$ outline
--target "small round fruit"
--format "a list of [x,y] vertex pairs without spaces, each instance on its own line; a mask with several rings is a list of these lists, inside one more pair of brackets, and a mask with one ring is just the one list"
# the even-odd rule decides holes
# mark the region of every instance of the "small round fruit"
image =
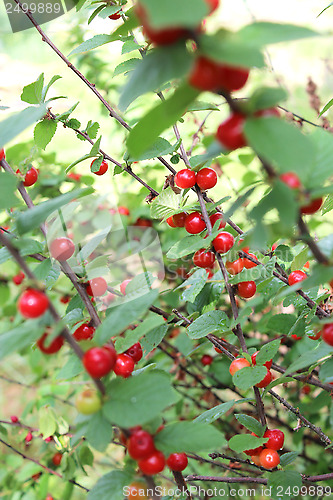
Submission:
[[240,258],[232,262],[230,261],[226,261],[225,267],[230,274],[235,275],[239,274],[243,269],[244,267],[244,262],[242,258]]
[[194,212],[186,216],[185,224],[184,226],[187,232],[191,234],[197,234],[203,231],[206,227],[206,225],[201,214],[198,212]]
[[264,378],[257,384],[256,383],[256,387],[260,388],[264,388],[266,387],[271,383],[272,379],[272,374],[268,368],[267,371],[267,372]]
[[59,466],[62,460],[62,454],[58,452],[59,453],[55,453],[52,458],[52,461],[55,466]]
[[313,214],[318,211],[321,207],[323,202],[323,199],[321,198],[317,198],[313,200],[312,200],[309,204],[302,206],[300,210],[302,215],[309,215]]
[[38,178],[38,170],[33,167],[27,171],[23,184],[25,187],[29,187],[35,184]]
[[196,173],[190,169],[186,168],[181,170],[176,174],[174,179],[175,183],[178,187],[182,189],[186,189],[190,188],[194,186],[196,182]]
[[128,378],[132,373],[134,369],[135,365],[133,358],[127,354],[123,353],[125,354],[121,354],[117,355],[116,361],[114,366],[113,369],[115,374],[124,378]]
[[96,390],[90,389],[86,389],[77,396],[75,403],[76,409],[82,414],[86,415],[90,415],[96,413],[101,409],[102,405],[101,400]]
[[96,297],[102,296],[107,290],[107,283],[105,279],[101,277],[91,279],[86,289],[88,295]]
[[177,227],[174,221],[173,216],[171,216],[167,218],[166,221],[169,226],[173,228]]
[[143,459],[138,462],[138,465],[143,474],[148,475],[148,476],[157,474],[163,471],[163,470],[165,466],[165,458],[162,452],[158,451],[155,451],[154,453],[147,458]]
[[195,253],[193,257],[193,262],[195,266],[203,268],[210,268],[214,266],[215,261],[215,257],[214,253],[210,251],[206,251],[205,249],[201,249],[196,252]]
[[158,46],[162,45],[170,45],[176,42],[181,39],[188,38],[189,34],[188,30],[181,28],[167,28],[158,30],[152,28],[146,24],[143,24],[143,32],[151,42]]
[[243,131],[245,119],[244,115],[237,113],[232,113],[230,117],[221,124],[218,128],[216,136],[217,140],[221,143],[224,148],[231,151],[243,147],[247,145],[246,139],[243,134]]
[[[257,265],[259,265],[252,261],[247,258],[244,258],[244,265],[246,269],[250,269],[256,267]],[[251,257],[255,259],[257,259],[257,257],[252,253],[248,253],[247,251],[247,254]]]
[[196,182],[200,189],[205,190],[213,188],[217,183],[217,176],[216,171],[210,168],[204,168],[198,171],[196,178]]
[[230,365],[229,370],[230,374],[233,375],[238,371],[242,369],[243,368],[251,366],[250,362],[246,359],[244,358],[235,358]]
[[86,351],[82,359],[83,364],[86,370],[91,377],[96,378],[101,378],[108,374],[113,368],[115,364],[117,356],[116,352],[114,348],[94,347]]
[[[258,350],[256,353],[255,351],[255,353],[251,355],[252,364],[255,365],[256,365],[256,358],[259,352]],[[271,358],[271,360],[265,362],[263,366],[266,366],[268,370],[269,369],[271,368],[273,362]]]
[[72,240],[68,238],[64,237],[59,237],[52,241],[50,245],[50,253],[53,258],[59,261],[65,261],[71,258],[75,250],[75,246]]
[[262,465],[261,464],[259,456],[255,455],[250,457],[252,458],[251,459],[254,464],[258,466]]
[[185,222],[187,215],[186,213],[182,212],[183,213],[176,214],[172,217],[175,227],[184,227],[185,223]]
[[12,278],[13,283],[16,285],[20,285],[23,281],[25,277],[25,275],[22,271],[20,272]]
[[279,455],[278,454],[276,450],[269,449],[265,449],[260,453],[259,457],[262,468],[263,467],[267,469],[273,469],[279,465],[280,461]]
[[137,363],[142,359],[143,353],[141,345],[139,342],[137,342],[128,349],[127,350],[125,353],[126,354],[132,358],[135,363]]
[[10,418],[11,422],[13,423],[17,423],[19,422],[19,418],[15,415],[12,415]]
[[122,17],[121,16],[122,11],[120,8],[120,10],[113,14],[108,16],[111,20],[117,20]]
[[[322,332],[321,330],[318,330],[314,335],[308,336],[308,338],[313,340],[317,340],[321,338]],[[333,334],[333,331],[332,332]]]
[[292,272],[291,272],[288,278],[288,282],[290,286],[291,286],[302,281],[306,279],[307,277],[306,273],[300,270],[296,270]]
[[153,225],[152,221],[149,219],[144,218],[140,217],[139,217],[134,224],[134,226],[141,227],[152,227]]
[[298,189],[301,187],[301,183],[299,178],[295,173],[291,172],[287,172],[280,175],[280,180],[284,183],[291,189]]
[[215,91],[219,90],[219,69],[221,65],[203,56],[196,58],[193,68],[189,77],[189,83],[194,87],[200,90],[205,91]]
[[207,366],[211,365],[213,361],[213,357],[207,354],[206,354],[204,355],[203,355],[200,361],[203,366]]
[[25,439],[25,443],[28,443],[32,441],[33,437],[32,433],[29,431],[26,436]]
[[151,434],[146,431],[141,429],[131,434],[127,442],[128,453],[132,458],[136,460],[140,460],[148,457],[153,454],[156,450],[154,443],[154,440]]
[[226,65],[223,65],[219,73],[219,87],[229,91],[235,91],[239,90],[244,87],[248,79],[249,75],[249,69],[242,67],[238,67]]
[[121,215],[128,216],[130,215],[130,212],[128,208],[124,206],[120,206],[118,209],[118,213]]
[[209,218],[212,226],[213,228],[217,220],[221,221],[219,223],[218,229],[224,229],[224,228],[226,225],[226,223],[223,218],[223,214],[217,212],[209,216]]
[[87,323],[85,323],[81,325],[74,331],[73,336],[77,341],[88,340],[92,339],[94,335],[95,329],[95,328],[91,326]]
[[123,295],[126,295],[126,291],[127,285],[132,281],[129,279],[125,280],[120,284],[120,290]]
[[234,244],[234,238],[232,234],[228,232],[224,231],[220,232],[213,241],[213,245],[215,249],[218,253],[226,253],[231,249]]
[[185,453],[173,453],[171,454],[170,454],[167,460],[167,464],[169,468],[173,471],[176,471],[180,472],[184,470],[187,467],[188,463],[188,459]]
[[0,161],[4,159],[5,159],[5,152],[3,148],[0,150]]
[[[260,454],[264,448],[263,446],[259,446],[259,447],[252,449],[244,450],[244,453],[249,456],[256,456],[260,455]],[[256,436],[257,435],[252,432],[251,434],[252,436]]]
[[268,438],[268,440],[265,444],[265,447],[269,449],[276,450],[276,451],[282,449],[284,444],[284,434],[281,430],[277,429],[268,429],[264,434],[263,438]]
[[239,283],[238,283],[237,287],[238,295],[242,298],[250,298],[254,296],[256,292],[256,283],[253,281],[247,281]]
[[[92,170],[92,173],[99,176],[103,175],[107,172],[108,168],[108,165],[106,161],[104,160],[103,160],[98,171],[94,172]],[[90,168],[92,169],[93,168],[93,164],[96,160],[95,158],[91,164]]]
[[41,316],[45,313],[49,306],[49,299],[44,293],[39,290],[28,288],[20,297],[18,301],[18,309],[22,316],[27,319],[31,319],[36,318]]
[[49,345],[45,345],[45,341],[48,336],[48,333],[44,333],[38,340],[37,343],[38,348],[45,354],[53,354],[59,351],[63,345],[64,343],[64,337],[60,336],[55,337]]
[[133,481],[127,488],[127,494],[126,499],[129,500],[147,500],[148,498],[146,495],[147,490],[145,484],[142,483],[137,481]]
[[324,341],[326,343],[331,346],[333,346],[333,323],[329,323],[324,325],[322,330],[321,333],[322,338]]

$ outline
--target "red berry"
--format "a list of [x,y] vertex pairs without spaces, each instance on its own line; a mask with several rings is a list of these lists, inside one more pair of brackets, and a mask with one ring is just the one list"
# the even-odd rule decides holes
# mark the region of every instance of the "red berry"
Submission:
[[275,117],[273,116],[280,118],[280,113],[278,109],[276,108],[268,108],[266,109],[257,111],[254,115],[254,116],[259,117]]
[[67,174],[67,177],[72,180],[76,181],[80,181],[80,180],[82,176],[81,174],[70,172],[71,173]]
[[11,422],[13,423],[17,423],[19,422],[19,418],[15,415],[14,415],[10,417]]
[[38,178],[38,170],[33,167],[32,168],[28,170],[25,176],[23,183],[25,187],[29,187],[35,184]]
[[321,332],[322,338],[324,341],[326,343],[331,346],[333,346],[333,323],[329,323],[324,325],[322,330]]
[[209,216],[209,218],[212,226],[212,228],[218,219],[220,222],[218,228],[218,229],[222,229],[226,226],[226,222],[224,222],[223,218],[223,214],[217,212]]
[[223,232],[219,233],[215,239],[213,241],[213,245],[215,249],[218,253],[226,253],[231,249],[234,244],[234,237],[228,232]]
[[281,430],[277,429],[273,429],[269,430],[266,430],[263,437],[265,438],[269,438],[265,445],[266,448],[274,450],[279,450],[283,448],[284,440],[284,434]]
[[175,227],[184,227],[185,223],[185,222],[187,215],[186,213],[182,212],[183,213],[176,214],[172,217]]
[[[256,365],[256,358],[259,352],[258,350],[256,353],[255,351],[255,353],[251,355],[252,364],[255,365]],[[266,366],[268,370],[269,369],[271,368],[273,362],[271,358],[271,360],[265,362],[263,366]]]
[[272,469],[276,467],[280,463],[280,459],[278,454],[277,451],[270,449],[264,449],[260,454],[259,456],[260,462],[263,467],[267,469]]
[[120,206],[118,209],[118,213],[121,215],[128,216],[130,215],[130,212],[128,208],[124,206]]
[[126,354],[132,358],[135,363],[137,363],[142,359],[143,353],[141,345],[139,342],[137,342],[128,349],[127,350],[125,353]]
[[58,336],[54,338],[50,344],[46,345],[45,346],[45,341],[48,336],[48,333],[45,333],[38,339],[37,344],[38,348],[45,354],[53,354],[59,351],[63,345],[64,343],[64,339],[62,336]]
[[[250,269],[255,267],[259,264],[257,264],[250,260],[246,258],[244,258],[244,265],[246,269]],[[256,256],[252,253],[246,252],[249,256],[255,259],[257,259]]]
[[210,268],[206,268],[207,275],[208,279],[211,279],[214,275],[214,271]]
[[121,14],[122,10],[120,8],[120,10],[113,14],[109,16],[108,17],[112,20],[119,20],[117,19],[121,18]]
[[26,436],[25,438],[25,442],[28,443],[32,441],[33,437],[32,433],[29,431]]
[[155,451],[154,453],[147,458],[143,459],[138,462],[138,465],[143,474],[148,475],[153,475],[162,472],[165,466],[165,458],[162,452],[158,451]]
[[91,377],[96,378],[101,378],[108,374],[113,368],[115,364],[117,356],[116,352],[114,348],[108,345],[108,348],[104,347],[95,347],[90,349],[86,351],[82,359],[83,364],[86,370]]
[[71,298],[69,295],[64,295],[66,296],[62,296],[60,299],[60,302],[64,304],[66,304],[70,302]]
[[[93,174],[100,176],[104,174],[105,174],[108,169],[108,165],[106,161],[104,160],[103,160],[98,171],[94,172],[91,170]],[[92,169],[93,168],[93,164],[96,160],[95,158],[91,164],[90,168]]]
[[23,281],[25,277],[25,275],[22,271],[20,272],[12,278],[13,283],[17,285],[20,285]]
[[197,174],[196,178],[196,182],[200,189],[206,190],[214,187],[217,183],[217,176],[216,171],[210,168],[202,168]]
[[288,172],[280,175],[280,180],[288,186],[289,188],[294,189],[298,189],[301,187],[301,183],[299,178],[296,174],[292,172]]
[[297,341],[302,339],[302,337],[295,335],[297,334],[292,334],[291,337],[295,340]]
[[215,256],[213,252],[204,250],[205,249],[201,249],[194,253],[193,260],[194,265],[203,268],[210,268],[214,266],[215,260]]
[[219,76],[219,82],[221,87],[226,90],[231,91],[235,91],[239,90],[244,87],[248,79],[249,75],[249,71],[247,68],[237,67],[226,65],[224,65],[221,69]]
[[[258,456],[264,448],[263,446],[259,446],[259,447],[253,449],[245,450],[244,449],[244,453],[248,455],[249,456]],[[257,435],[252,432],[251,434],[252,436],[256,436]]]
[[141,482],[135,481],[130,484],[130,485],[126,487],[128,492],[126,498],[126,500],[148,500],[148,498],[146,495],[146,489],[147,487]]
[[232,262],[228,261],[226,261],[225,267],[230,274],[235,275],[239,273],[243,270],[244,266],[244,262],[242,258],[240,258]]
[[126,290],[127,286],[131,281],[132,280],[128,279],[122,282],[120,286],[120,290],[123,295],[126,295]]
[[196,59],[194,66],[191,73],[189,77],[189,83],[194,87],[200,90],[205,91],[215,91],[219,90],[219,69],[221,65],[205,57],[201,56]]
[[317,339],[321,338],[322,332],[321,330],[317,330],[319,331],[315,332],[315,334],[311,336],[309,336],[307,337],[313,340],[319,340]]
[[243,130],[245,119],[244,115],[238,113],[234,113],[218,127],[217,134],[217,140],[228,150],[234,150],[246,146],[247,144],[246,140],[243,134]]
[[95,328],[91,326],[87,323],[85,323],[81,325],[74,331],[73,336],[77,341],[88,340],[92,339],[94,335],[95,329]]
[[203,366],[207,366],[211,365],[213,361],[213,357],[207,354],[205,355],[203,355],[201,359],[201,363]]
[[302,215],[309,215],[313,214],[318,211],[321,207],[323,202],[323,199],[322,198],[318,198],[313,200],[308,204],[303,206],[302,206],[300,210]]
[[188,463],[188,459],[185,453],[173,453],[171,454],[170,454],[167,460],[167,464],[169,468],[173,471],[176,471],[180,472],[184,470],[187,467]]
[[128,378],[132,373],[134,369],[135,364],[133,358],[127,354],[121,354],[117,355],[116,361],[113,369],[115,374],[124,378]]
[[183,38],[188,38],[189,34],[188,30],[181,28],[166,28],[158,30],[151,27],[146,24],[143,24],[143,32],[151,42],[157,45],[170,45]]
[[177,227],[174,221],[173,216],[171,216],[167,218],[166,221],[169,226],[173,228]]
[[20,297],[18,301],[18,309],[21,314],[24,318],[29,319],[36,318],[41,316],[45,313],[49,306],[49,300],[47,296],[42,292],[36,289],[28,288]]
[[292,272],[291,272],[288,278],[288,282],[290,286],[291,286],[302,281],[306,279],[307,277],[306,273],[300,270],[296,270]]
[[98,297],[104,295],[104,294],[107,290],[107,283],[105,279],[101,277],[97,277],[99,278],[94,278],[90,280],[88,285],[86,289],[88,295]]
[[132,458],[136,460],[140,460],[148,457],[153,454],[156,450],[154,443],[154,440],[151,434],[144,430],[141,429],[133,433],[132,433],[127,442],[128,453]]
[[256,383],[256,387],[261,388],[263,388],[267,386],[271,383],[272,379],[272,375],[269,369],[267,369],[267,372],[264,378],[257,384]]
[[186,189],[190,188],[194,186],[196,182],[196,173],[190,169],[186,168],[186,169],[181,170],[176,174],[174,179],[175,183],[178,187],[182,189]]
[[0,161],[4,159],[5,159],[5,153],[4,149],[1,149],[0,152]]
[[191,234],[197,234],[203,231],[206,227],[206,225],[201,214],[198,212],[193,212],[186,217],[184,226],[187,232]]
[[52,458],[52,461],[55,466],[59,466],[61,462],[62,458],[62,454],[60,453],[55,453]]
[[243,368],[251,366],[249,361],[247,359],[243,358],[235,358],[230,365],[229,370],[230,374],[233,375],[238,371]]
[[238,283],[237,287],[238,293],[239,296],[243,298],[250,298],[254,296],[256,292],[256,285],[254,281],[246,281],[244,282]]
[[311,389],[309,385],[305,385],[301,390],[301,392],[307,395],[308,394],[311,392]]
[[59,237],[52,241],[50,245],[50,253],[53,258],[59,261],[65,261],[72,257],[75,250],[75,246],[72,240],[68,238],[64,237]]
[[152,227],[153,225],[152,221],[150,219],[140,218],[142,217],[138,218],[134,224],[134,226],[141,227]]

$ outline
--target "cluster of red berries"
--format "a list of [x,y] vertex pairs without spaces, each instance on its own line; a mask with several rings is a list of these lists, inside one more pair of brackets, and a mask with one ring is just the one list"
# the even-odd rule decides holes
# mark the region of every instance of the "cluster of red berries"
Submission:
[[[283,448],[284,442],[284,433],[278,429],[267,429],[262,437],[269,439],[264,445],[254,449],[245,450],[244,453],[250,456],[252,460],[255,464],[263,467],[267,469],[272,469],[278,466],[280,462],[280,458],[277,451]],[[258,437],[256,434],[252,432],[251,435]]]
[[196,173],[196,172],[188,168],[186,168],[179,171],[175,176],[174,181],[177,186],[182,189],[188,189],[194,187],[196,183],[200,189],[205,190],[213,188],[217,182],[217,175],[214,169],[208,168],[203,168]]
[[159,473],[163,471],[166,464],[173,471],[182,471],[188,466],[188,460],[185,453],[171,453],[166,461],[164,454],[155,448],[154,438],[151,434],[140,427],[135,428],[130,430],[130,435],[128,439],[122,434],[121,439],[127,448],[128,453],[130,457],[137,461],[139,468],[143,474],[151,476]]
[[[232,376],[237,372],[242,369],[246,367],[250,367],[251,363],[245,358],[235,358],[232,362],[229,368],[229,371]],[[260,382],[256,384],[256,387],[261,388],[268,386],[271,382],[273,378],[270,369],[272,365],[272,360],[264,362],[264,365],[267,369],[266,375],[264,377]],[[259,351],[258,351],[251,355],[252,366],[256,365],[256,358]]]
[[[287,172],[280,175],[280,180],[284,183],[291,189],[296,190],[301,190],[302,186],[301,182],[298,176],[293,172]],[[322,197],[316,198],[301,206],[300,210],[301,214],[306,215],[310,215],[315,213],[321,208],[323,201]]]

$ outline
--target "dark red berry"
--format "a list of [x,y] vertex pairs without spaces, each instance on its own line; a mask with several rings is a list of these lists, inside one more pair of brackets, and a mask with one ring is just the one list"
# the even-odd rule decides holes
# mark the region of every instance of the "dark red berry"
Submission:
[[288,282],[290,286],[291,286],[302,281],[306,279],[307,277],[306,273],[300,270],[296,270],[292,272],[291,272],[288,278]]
[[210,268],[214,266],[215,261],[215,257],[214,253],[208,250],[207,252],[205,249],[201,249],[194,253],[193,260],[194,265],[203,268]]
[[29,187],[35,184],[38,178],[38,170],[33,167],[30,167],[32,168],[28,170],[25,176],[23,183],[25,187]]
[[25,442],[28,443],[32,441],[33,437],[32,433],[29,431],[26,436],[25,438]]
[[322,330],[321,333],[322,338],[324,341],[326,343],[331,346],[333,346],[333,323],[328,323],[324,325]]
[[5,152],[3,148],[0,150],[0,161],[4,159],[5,159]]
[[200,189],[205,190],[212,188],[217,184],[217,176],[216,171],[210,168],[204,168],[198,171],[196,178],[196,182]]
[[217,235],[217,236],[213,241],[213,245],[215,249],[218,253],[226,253],[231,249],[234,244],[234,237],[228,232],[222,232]]
[[112,20],[117,20],[122,17],[121,16],[122,11],[120,8],[120,10],[113,14],[109,16],[108,17]]
[[42,292],[36,289],[28,288],[20,297],[18,301],[18,309],[22,316],[26,318],[26,319],[30,319],[39,317],[45,313],[49,306],[49,300],[47,296]]
[[188,459],[185,453],[173,453],[171,454],[170,454],[167,460],[167,464],[169,468],[173,471],[176,471],[180,472],[184,470],[187,467],[188,463]]
[[55,453],[52,458],[52,461],[55,466],[59,466],[62,460],[62,454],[60,453]]
[[176,185],[177,186],[182,189],[186,189],[190,188],[194,186],[196,182],[196,173],[190,169],[186,168],[187,169],[180,170],[175,176],[174,181]]
[[17,423],[19,422],[19,418],[15,415],[14,415],[10,417],[11,422],[13,423]]
[[22,271],[20,272],[12,278],[13,283],[17,285],[20,285],[23,281],[25,277],[25,275]]
[[126,351],[125,353],[133,359],[135,363],[137,363],[142,359],[143,353],[141,345],[139,342],[137,342]]
[[141,429],[131,434],[127,442],[128,453],[132,458],[136,460],[140,460],[148,457],[153,454],[156,450],[154,443],[154,440],[151,434],[146,431]]
[[275,450],[279,450],[283,448],[284,442],[284,434],[281,430],[277,429],[273,429],[269,430],[266,430],[263,437],[265,438],[269,438],[267,442],[263,445],[267,448]]
[[63,345],[64,343],[64,339],[62,336],[58,336],[53,339],[51,343],[47,344],[45,344],[45,340],[47,339],[49,333],[45,333],[38,339],[37,344],[38,348],[45,354],[53,354],[59,351]]
[[213,361],[213,357],[207,354],[205,355],[203,355],[201,359],[201,364],[204,366],[209,366]]
[[113,369],[115,374],[124,378],[128,378],[132,373],[134,369],[135,365],[133,358],[127,354],[123,353],[125,354],[121,354],[117,355],[116,361],[114,366]]
[[138,462],[138,465],[142,473],[149,476],[152,475],[158,474],[158,473],[162,472],[165,466],[165,458],[162,452],[158,451],[155,451],[154,453],[147,458],[143,459]]
[[323,202],[323,199],[321,198],[315,198],[317,199],[312,200],[309,204],[302,206],[300,210],[303,215],[309,215],[313,214],[318,211],[321,207]]
[[[251,355],[252,364],[255,365],[256,365],[256,358],[259,352],[258,350],[256,353],[255,351],[255,353]],[[265,366],[269,369],[271,368],[272,364],[272,359],[270,360],[265,362],[264,365]]]
[[59,261],[65,261],[72,257],[75,250],[75,246],[72,240],[68,238],[64,237],[60,237],[53,240],[50,245],[50,253],[53,258]]
[[272,374],[268,368],[267,371],[267,372],[264,378],[257,384],[256,383],[256,387],[260,388],[264,388],[266,387],[271,383],[272,379]]
[[228,150],[234,150],[246,146],[247,144],[246,140],[243,134],[243,131],[245,119],[244,115],[238,113],[234,113],[218,127],[217,134],[217,140]]
[[226,222],[224,222],[223,215],[223,214],[217,212],[209,216],[212,227],[213,227],[217,220],[221,221],[219,223],[218,229],[222,229],[226,226]]
[[184,227],[185,223],[185,222],[187,215],[186,213],[182,212],[183,213],[176,214],[172,217],[174,225],[174,227]]
[[92,339],[94,335],[95,329],[95,328],[91,326],[87,323],[85,323],[81,325],[74,331],[73,336],[77,341],[88,340]]
[[239,296],[243,298],[250,298],[254,296],[256,292],[256,285],[254,281],[246,281],[244,282],[238,283],[237,287],[238,293]]
[[188,215],[187,216],[185,222],[185,226],[184,226],[187,232],[191,234],[197,234],[203,231],[206,227],[206,225],[201,214],[198,212],[194,212]]
[[82,361],[85,368],[89,375],[94,378],[101,378],[108,374],[113,368],[115,364],[117,356],[116,352],[114,348],[108,345],[108,348],[104,347],[96,347],[92,348],[85,352]]

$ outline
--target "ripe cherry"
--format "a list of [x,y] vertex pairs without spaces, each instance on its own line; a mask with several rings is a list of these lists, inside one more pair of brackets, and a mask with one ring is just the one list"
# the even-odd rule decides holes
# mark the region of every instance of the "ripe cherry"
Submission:
[[74,331],[73,336],[77,341],[88,340],[92,339],[94,335],[95,329],[95,328],[91,326],[87,323],[85,323],[81,325]]
[[201,214],[198,212],[193,212],[186,217],[184,226],[187,232],[191,234],[197,234],[203,231],[206,227],[206,225]]
[[210,268],[214,266],[215,261],[215,257],[214,253],[210,251],[206,251],[205,249],[201,249],[196,252],[195,253],[193,257],[193,262],[195,266],[203,268]]
[[125,280],[120,284],[120,290],[123,295],[126,295],[126,291],[127,285],[132,281],[129,279]]
[[143,459],[138,462],[138,465],[143,474],[150,476],[162,472],[165,466],[165,458],[162,452],[158,451],[155,451],[154,453],[147,458]]
[[17,423],[19,422],[19,418],[15,415],[14,415],[10,417],[11,422],[13,423]]
[[[263,446],[259,446],[259,447],[252,449],[244,450],[244,453],[249,456],[256,456],[260,455],[261,451],[265,448]],[[252,432],[251,434],[252,436],[256,436],[256,434]]]
[[248,79],[249,75],[249,71],[247,68],[231,66],[227,65],[223,65],[222,71],[220,72],[219,79],[220,87],[229,91],[235,91],[239,90],[244,87]]
[[289,173],[284,173],[280,175],[280,180],[288,186],[289,188],[294,189],[298,189],[301,187],[301,183],[299,178],[296,174],[292,172],[287,172]]
[[235,358],[230,365],[229,370],[230,374],[233,375],[238,371],[243,368],[251,366],[250,362],[247,359],[243,358]]
[[246,140],[243,134],[243,131],[245,119],[244,115],[237,113],[232,113],[230,117],[221,124],[218,128],[216,136],[218,141],[221,143],[224,148],[231,151],[246,146],[247,144]]
[[215,249],[218,253],[226,253],[231,249],[234,244],[234,239],[233,235],[228,232],[224,231],[220,232],[213,241],[213,245]]
[[12,278],[13,283],[16,285],[20,285],[23,281],[25,277],[25,275],[22,271],[20,272]]
[[266,430],[263,437],[265,438],[269,438],[265,445],[266,448],[274,450],[279,450],[283,448],[284,440],[284,434],[281,430],[277,429],[273,429],[269,430]]
[[75,249],[75,245],[71,239],[64,237],[60,237],[53,240],[50,245],[50,253],[53,258],[59,261],[65,261],[71,258],[74,253]]
[[139,217],[134,224],[134,226],[141,227],[152,227],[153,225],[152,221],[149,219]]
[[260,388],[264,388],[266,387],[271,383],[272,379],[272,374],[268,368],[267,371],[267,372],[264,378],[257,384],[256,383],[256,387]]
[[260,454],[259,456],[260,462],[263,467],[267,469],[272,469],[276,467],[280,463],[280,459],[278,454],[276,450],[268,449],[264,449]]
[[306,279],[307,277],[306,273],[300,270],[296,270],[292,272],[291,272],[288,278],[288,282],[290,286],[291,286],[302,281]]
[[[244,258],[244,265],[246,269],[250,269],[255,267],[259,264],[257,264],[247,258]],[[249,253],[247,252],[249,256],[255,259],[257,259],[257,258],[253,253]]]
[[146,431],[141,429],[131,434],[127,442],[128,453],[132,458],[136,460],[140,460],[148,457],[153,454],[156,450],[154,443],[154,440],[151,434]]
[[5,152],[3,148],[0,150],[0,161],[4,159],[5,159]]
[[178,187],[182,189],[186,189],[190,188],[194,186],[196,182],[196,173],[190,169],[186,168],[186,169],[181,170],[176,174],[174,179],[175,183]]
[[254,464],[260,466],[261,464],[259,456],[255,455],[250,457],[252,458],[251,459]]
[[27,444],[31,442],[33,438],[33,436],[31,432],[29,431],[26,436],[25,439],[25,443]]
[[71,296],[69,295],[65,295],[60,298],[60,302],[64,304],[68,304],[70,302],[71,298]]
[[147,500],[148,498],[146,495],[146,488],[145,484],[142,483],[137,481],[133,481],[126,489],[127,489],[127,494],[126,499],[129,500]]
[[[256,358],[259,352],[258,350],[256,353],[255,351],[255,353],[251,355],[252,364],[255,365],[256,365]],[[271,360],[265,362],[263,366],[266,366],[268,370],[269,369],[271,368],[273,362],[271,358]]]
[[232,262],[228,261],[227,260],[225,266],[228,272],[233,275],[236,275],[242,271],[244,267],[244,262],[242,258],[240,258]]
[[105,279],[101,277],[91,279],[86,289],[88,295],[98,297],[104,295],[104,294],[107,290],[107,283]]
[[209,216],[209,218],[212,226],[213,227],[217,220],[221,221],[219,223],[218,229],[224,229],[225,225],[226,227],[226,222],[224,222],[223,215],[223,214],[217,212]]
[[170,454],[167,460],[167,464],[169,468],[173,471],[176,471],[180,472],[184,470],[187,467],[188,463],[188,459],[185,453],[173,453],[171,454]]
[[321,330],[318,330],[314,335],[310,336],[308,336],[308,338],[314,340],[319,340],[317,339],[321,338],[322,332]]
[[174,221],[173,216],[171,216],[167,218],[166,221],[169,226],[173,228],[177,227]]
[[101,378],[108,374],[113,368],[115,364],[117,356],[115,349],[112,347],[104,348],[106,347],[94,347],[86,351],[82,359],[83,364],[86,370],[91,377],[96,378]]
[[203,366],[207,366],[211,365],[213,361],[213,357],[207,354],[203,355],[201,359],[201,363]]
[[139,342],[137,342],[128,349],[126,350],[125,354],[126,354],[132,358],[135,363],[137,363],[142,359],[143,353],[141,345]]
[[121,16],[122,11],[120,8],[120,10],[113,14],[108,16],[111,20],[117,20],[122,17]]
[[62,454],[58,452],[59,453],[55,453],[52,458],[52,461],[55,466],[59,466],[62,460]]
[[[23,184],[25,187],[29,187],[35,184],[38,178],[38,170],[33,167],[27,171]],[[19,172],[19,171],[20,170],[16,171]]]
[[45,341],[48,337],[48,333],[45,333],[38,339],[37,344],[38,348],[45,354],[53,354],[59,351],[63,345],[64,343],[64,339],[62,336],[58,336],[54,338],[50,344],[46,345],[45,346]]
[[300,210],[302,215],[309,215],[313,214],[318,211],[321,207],[323,202],[323,199],[321,198],[317,198],[313,200],[312,200],[309,204],[302,206]]
[[165,28],[160,30],[154,29],[146,24],[143,24],[143,32],[147,37],[150,41],[156,45],[170,45],[183,38],[188,38],[189,34],[188,30],[181,28]]
[[204,168],[198,171],[196,178],[196,182],[200,189],[205,190],[212,188],[217,184],[217,176],[216,171],[210,168]]
[[296,341],[298,341],[302,339],[303,338],[295,334],[292,334],[291,337],[292,338]]
[[67,174],[67,176],[68,178],[77,182],[81,180],[82,175],[78,173],[76,173],[71,172]]
[[185,222],[187,215],[186,213],[182,212],[183,213],[176,214],[171,218],[173,218],[173,222],[176,227],[184,227],[185,223]]
[[36,289],[28,288],[20,297],[18,301],[18,309],[21,314],[24,318],[29,319],[36,318],[41,316],[45,313],[49,306],[49,300],[47,296],[42,292]]
[[238,295],[242,298],[250,298],[254,296],[256,292],[256,285],[254,281],[247,281],[239,283],[238,283],[237,287]]
[[204,91],[216,91],[224,89],[224,90],[233,91],[241,89],[245,84],[249,75],[249,70],[244,68],[236,67],[216,62],[203,56],[197,58],[189,78],[189,83],[194,87]]
[[95,158],[91,164],[90,168],[91,168],[92,173],[99,176],[103,175],[107,172],[108,168],[108,165],[106,161],[104,159],[102,162],[98,171],[94,172],[92,171],[93,165],[96,160]]
[[128,378],[132,373],[134,369],[135,365],[133,358],[127,354],[123,353],[125,354],[121,354],[117,355],[116,361],[114,367],[113,366],[114,372],[115,374],[124,378]]
[[86,415],[90,415],[96,413],[101,409],[102,405],[101,400],[96,390],[90,389],[86,389],[77,396],[75,403],[77,410],[82,414]]
[[321,332],[322,338],[324,341],[326,343],[331,346],[333,346],[333,323],[329,323],[324,325],[322,330]]
[[120,215],[129,216],[130,214],[130,212],[128,208],[124,206],[120,206],[119,208],[118,206],[118,212]]

